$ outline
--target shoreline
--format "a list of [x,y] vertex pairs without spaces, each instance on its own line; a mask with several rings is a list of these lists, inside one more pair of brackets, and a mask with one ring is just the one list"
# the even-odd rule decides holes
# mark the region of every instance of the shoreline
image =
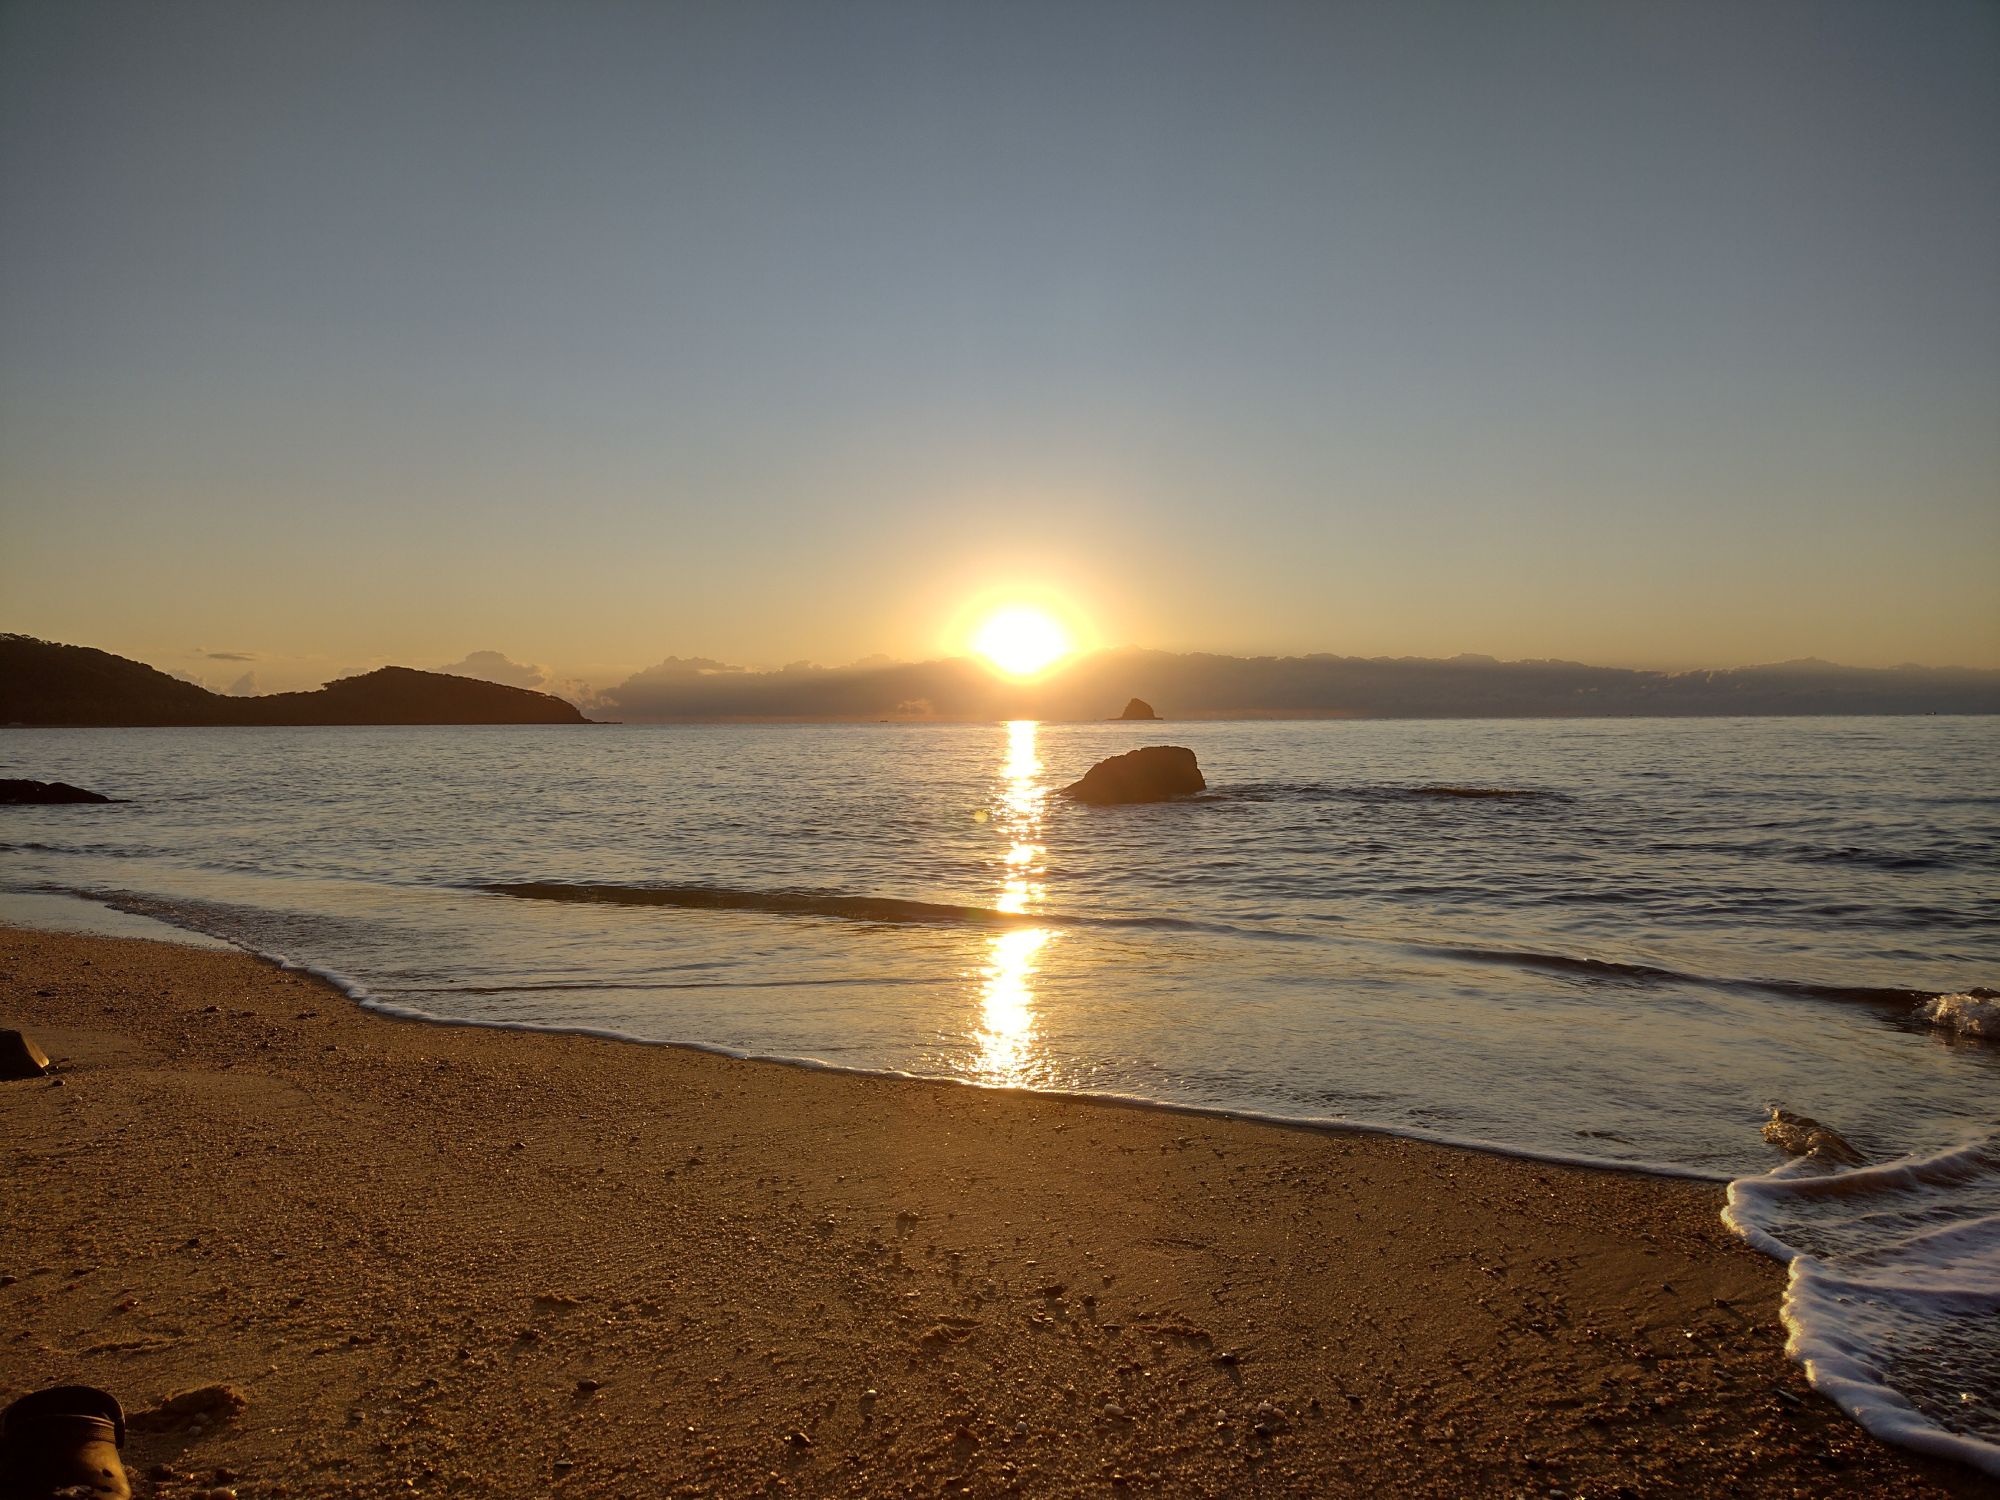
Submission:
[[[285,973],[300,975],[330,987],[360,1009],[388,1019],[425,1025],[589,1038],[625,1045],[680,1049],[742,1062],[998,1094],[1023,1094],[1086,1105],[1147,1110],[1311,1132],[1377,1135],[1528,1162],[1727,1186],[1762,1174],[1638,1160],[1619,1160],[1506,1144],[1407,1127],[1150,1098],[1142,1095],[1051,1089],[989,1083],[972,1078],[920,1074],[894,1068],[835,1063],[813,1056],[753,1052],[721,1044],[647,1036],[606,1027],[574,1026],[444,1016],[382,999],[350,975],[171,922],[140,905],[125,905],[78,888],[27,893],[0,890],[0,930],[63,931],[82,936],[132,937],[232,952]],[[105,913],[157,931],[117,930],[79,912],[68,926],[22,919],[8,913],[9,900],[28,893],[85,909],[85,913]]]
[[1933,1496],[1989,1493],[1980,1475],[1884,1447],[1813,1393],[1785,1356],[1777,1311],[1786,1273],[1720,1223],[1721,1184],[1599,1164],[1567,1165],[1359,1128],[1282,1122],[1094,1096],[1057,1096],[737,1058],[717,1050],[396,1016],[243,951],[0,927],[0,1024],[22,1026],[58,1061],[57,1080],[0,1084],[0,1167],[14,1185],[0,1397],[69,1378],[106,1386],[136,1412],[184,1388],[227,1381],[250,1401],[234,1421],[132,1435],[128,1468],[233,1474],[239,1494],[965,1493],[1654,1493],[1664,1489]]
[[994,1084],[971,1078],[920,1074],[897,1069],[834,1063],[810,1056],[751,1052],[720,1044],[649,1037],[609,1028],[443,1016],[382,1000],[357,981],[334,970],[251,949],[225,939],[210,939],[256,962],[324,984],[361,1009],[387,1019],[417,1024],[540,1035],[584,1037],[624,1045],[682,1050],[740,1062],[882,1080],[902,1084],[966,1089],[997,1095],[1023,1095],[1087,1106],[1160,1112],[1210,1120],[1239,1122],[1310,1133],[1373,1135],[1539,1164],[1722,1185],[1758,1175],[1643,1161],[1622,1161],[1501,1144],[1418,1129],[1149,1098],[1144,1096]]

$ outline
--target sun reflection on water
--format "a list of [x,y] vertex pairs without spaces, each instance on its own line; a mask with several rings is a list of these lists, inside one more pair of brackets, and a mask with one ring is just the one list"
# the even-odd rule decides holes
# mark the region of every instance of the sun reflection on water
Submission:
[[[1048,928],[1019,925],[990,938],[983,973],[977,1075],[987,1082],[1018,1085],[1030,1082],[1035,1070],[1037,1032],[1033,985],[1039,953],[1055,934]],[[1032,913],[1045,895],[1045,849],[1039,841],[1047,790],[1038,779],[1043,766],[1036,751],[1036,721],[1010,721],[994,821],[1007,846],[1001,858],[997,909],[1014,914]]]

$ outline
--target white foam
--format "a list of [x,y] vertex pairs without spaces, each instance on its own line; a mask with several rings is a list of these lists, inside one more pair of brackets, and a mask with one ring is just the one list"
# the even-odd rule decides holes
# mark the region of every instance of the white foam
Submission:
[[1783,1307],[1790,1356],[1802,1364],[1811,1384],[1884,1441],[1960,1461],[2000,1478],[2000,1134],[1943,1152],[1850,1171],[1829,1171],[1809,1158],[1791,1162],[1771,1173],[1731,1183],[1723,1219],[1754,1246],[1789,1264],[1790,1277]]
[[2000,1041],[2000,999],[1973,993],[1940,994],[1918,1005],[1918,1015],[1940,1029],[1975,1038]]

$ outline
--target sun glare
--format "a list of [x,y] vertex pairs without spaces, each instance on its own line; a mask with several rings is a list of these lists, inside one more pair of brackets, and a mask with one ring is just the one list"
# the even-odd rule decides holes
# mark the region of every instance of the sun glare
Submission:
[[1000,610],[984,620],[969,641],[973,650],[1005,675],[1027,677],[1038,674],[1072,652],[1070,636],[1062,624],[1046,612],[1029,607],[1016,606]]

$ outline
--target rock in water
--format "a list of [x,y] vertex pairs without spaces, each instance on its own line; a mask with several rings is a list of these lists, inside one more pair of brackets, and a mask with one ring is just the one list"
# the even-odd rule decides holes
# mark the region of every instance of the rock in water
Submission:
[[1122,720],[1157,720],[1159,716],[1150,704],[1134,696],[1118,717]]
[[1822,1162],[1851,1167],[1865,1166],[1866,1160],[1856,1148],[1836,1132],[1813,1119],[1782,1108],[1772,1107],[1772,1118],[1762,1128],[1763,1138],[1791,1155],[1811,1157]]
[[16,1080],[45,1076],[50,1060],[31,1039],[18,1030],[0,1030],[0,1080]]
[[60,782],[46,782],[23,779],[0,779],[0,804],[24,805],[30,804],[108,803],[114,800],[106,795]]
[[1079,781],[1062,789],[1061,794],[1074,800],[1099,805],[1140,803],[1166,800],[1202,791],[1207,786],[1191,749],[1173,746],[1149,746],[1098,762]]
[[1990,989],[1975,988],[1965,992],[1937,995],[1919,1004],[1916,1014],[1943,1032],[1960,1037],[2000,1042],[2000,996]]

